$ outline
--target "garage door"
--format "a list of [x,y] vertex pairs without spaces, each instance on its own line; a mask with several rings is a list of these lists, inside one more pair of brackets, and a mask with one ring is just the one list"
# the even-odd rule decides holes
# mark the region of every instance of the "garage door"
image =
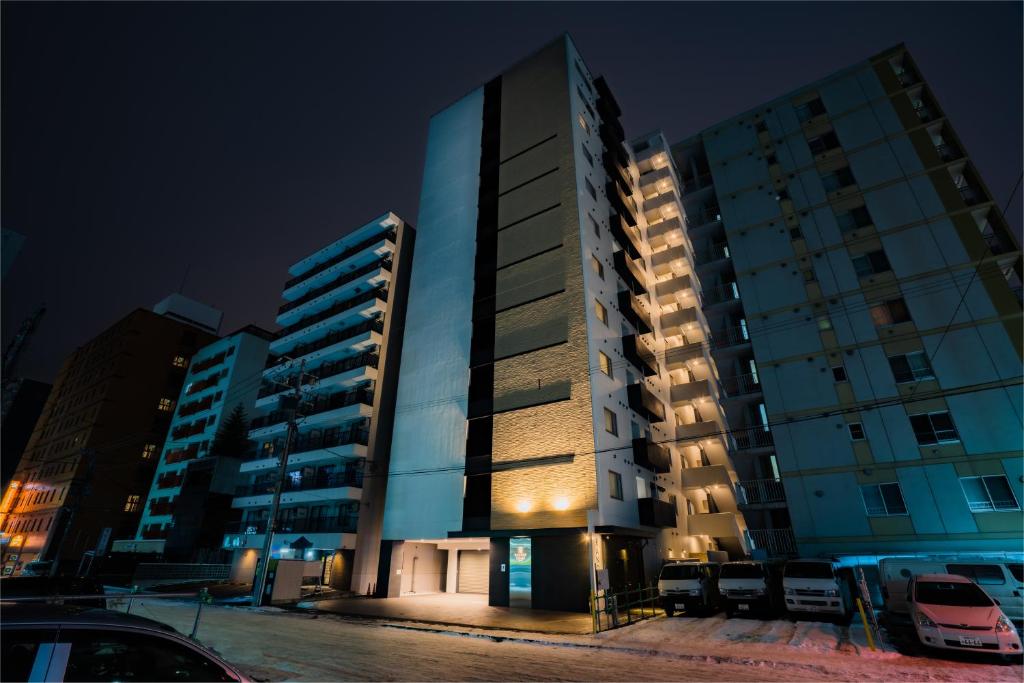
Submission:
[[488,593],[488,577],[489,571],[488,550],[461,550],[459,554],[459,560],[457,590],[460,593],[473,593],[484,594]]

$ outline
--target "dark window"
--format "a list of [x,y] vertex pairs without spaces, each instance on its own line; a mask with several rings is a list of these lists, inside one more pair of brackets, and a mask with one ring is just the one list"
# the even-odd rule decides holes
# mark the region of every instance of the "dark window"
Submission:
[[1006,563],[1006,566],[1016,581],[1020,582],[1024,582],[1024,563]]
[[979,587],[972,583],[928,581],[919,581],[916,585],[916,602],[925,604],[966,607],[988,607],[993,604],[991,599]]
[[795,108],[797,117],[801,122],[805,122],[826,112],[825,106],[820,98],[816,98]]
[[789,232],[791,239],[799,239],[803,237],[802,233],[799,227],[791,228]]
[[861,485],[861,492],[866,511],[869,516],[881,516],[904,515],[908,513],[899,484],[892,481],[892,483]]
[[906,322],[911,320],[909,312],[903,299],[899,298],[873,305],[870,309],[870,313],[876,326],[883,326]]
[[608,433],[616,436],[618,435],[617,420],[617,414],[607,408],[604,408],[605,428]]
[[831,368],[833,376],[835,382],[844,382],[848,380],[846,372],[844,366],[840,365]]
[[583,154],[589,165],[593,166],[594,161],[592,156],[585,146],[581,145],[581,149]]
[[819,154],[839,147],[840,143],[836,135],[832,130],[822,135],[808,139],[809,148],[813,154]]
[[980,585],[1004,585],[1006,581],[1001,567],[997,565],[977,564],[949,564],[947,568],[948,573],[963,576],[971,580]]
[[876,250],[850,259],[859,278],[891,270],[891,267],[883,250]]
[[904,383],[934,378],[934,373],[925,352],[914,352],[895,356],[888,358],[896,383]]
[[595,189],[588,179],[584,179],[585,185],[588,192],[595,201],[596,199],[596,191]]
[[124,631],[70,630],[62,633],[61,641],[71,641],[71,649],[64,678],[66,682],[81,681],[232,681],[237,680],[219,665],[199,652],[169,638]]
[[622,478],[620,474],[614,471],[609,470],[609,476],[610,496],[615,499],[620,500],[624,500],[623,491]]
[[924,414],[910,415],[909,418],[917,440],[920,445],[930,445],[945,442],[952,442],[959,441],[959,437],[949,413],[944,411]]
[[0,663],[0,678],[4,681],[28,681],[32,672],[35,659],[40,645],[44,643],[53,644],[56,635],[55,631],[48,629],[4,629],[1,648],[2,656]]
[[856,181],[849,167],[844,167],[822,176],[822,181],[825,188],[826,192],[833,192],[842,188],[855,184]]

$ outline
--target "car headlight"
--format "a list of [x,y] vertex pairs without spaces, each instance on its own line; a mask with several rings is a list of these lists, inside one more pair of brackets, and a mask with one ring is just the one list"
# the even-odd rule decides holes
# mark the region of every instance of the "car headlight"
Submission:
[[784,594],[787,595],[795,595],[795,589],[791,588],[785,588],[784,590]]
[[1012,632],[1014,629],[1013,625],[1005,615],[1000,615],[997,620],[995,626],[995,630],[997,633],[1006,632]]
[[827,597],[838,597],[838,591],[835,589],[828,589],[823,593]]
[[917,614],[917,621],[918,625],[925,627],[933,628],[937,627],[936,623],[923,613],[919,612]]

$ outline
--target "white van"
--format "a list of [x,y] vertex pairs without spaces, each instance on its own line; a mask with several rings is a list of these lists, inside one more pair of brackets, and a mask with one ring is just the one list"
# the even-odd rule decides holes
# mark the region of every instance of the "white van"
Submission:
[[978,585],[992,598],[1011,621],[1019,626],[1024,620],[1024,563],[1018,561],[965,557],[954,558],[944,557],[931,558],[925,557],[896,557],[883,559],[879,563],[880,578],[886,609],[891,612],[904,614],[909,612],[906,598],[909,581],[914,576],[925,574],[948,574],[966,577]]
[[723,599],[727,616],[731,617],[737,613],[749,613],[755,611],[774,611],[778,603],[778,587],[774,567],[764,562],[754,561],[736,561],[723,564],[720,571],[718,584],[720,593]]
[[786,609],[792,613],[823,613],[834,614],[843,619],[852,613],[852,599],[849,580],[842,578],[839,567],[830,560],[800,559],[787,562],[783,574],[783,590]]
[[720,608],[720,597],[717,583],[720,567],[719,563],[705,562],[671,562],[663,565],[658,582],[659,597],[666,615],[671,618],[676,611],[684,611],[688,614],[715,612]]

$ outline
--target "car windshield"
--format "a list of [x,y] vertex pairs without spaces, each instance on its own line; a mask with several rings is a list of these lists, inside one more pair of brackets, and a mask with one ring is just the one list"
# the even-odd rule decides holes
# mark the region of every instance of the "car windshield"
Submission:
[[665,565],[662,569],[660,579],[665,580],[688,580],[700,578],[700,564]]
[[786,564],[783,577],[792,578],[831,579],[835,577],[834,576],[831,564],[824,562],[791,562]]
[[991,599],[975,584],[968,582],[963,583],[943,581],[922,581],[917,583],[916,592],[916,601],[922,604],[966,607],[987,607],[993,604]]
[[757,564],[724,564],[721,569],[720,578],[725,579],[764,578],[764,573],[762,567]]

